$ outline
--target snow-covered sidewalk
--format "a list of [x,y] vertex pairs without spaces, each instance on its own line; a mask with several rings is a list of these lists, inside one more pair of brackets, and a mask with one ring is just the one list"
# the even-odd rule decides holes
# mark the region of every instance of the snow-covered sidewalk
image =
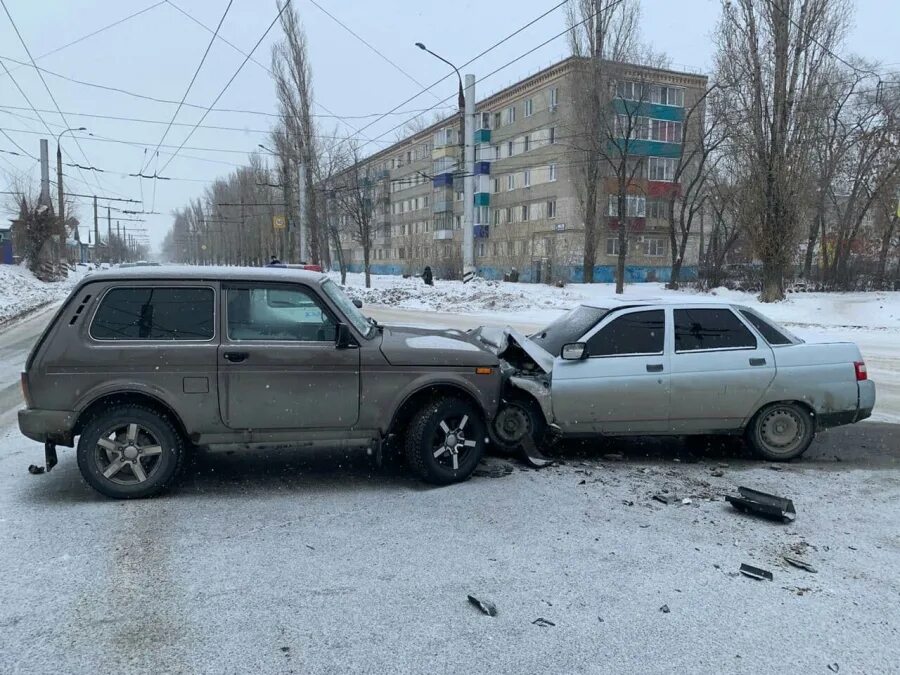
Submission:
[[50,283],[40,281],[25,266],[11,265],[0,265],[0,327],[18,317],[31,312],[46,304],[59,301],[66,297],[81,276],[79,272],[69,274],[68,278],[62,281]]

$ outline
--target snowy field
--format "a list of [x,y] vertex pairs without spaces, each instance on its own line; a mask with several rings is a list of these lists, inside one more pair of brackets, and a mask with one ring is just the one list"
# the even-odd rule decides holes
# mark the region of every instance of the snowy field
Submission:
[[[754,294],[720,288],[707,293],[698,293],[687,290],[672,291],[657,283],[627,284],[624,295],[626,299],[674,298],[688,302],[733,302],[749,306],[770,317],[807,341],[853,341],[859,346],[867,363],[870,377],[876,381],[878,396],[873,420],[900,423],[900,292],[838,293],[794,293],[781,303],[761,303]],[[462,328],[478,325],[482,322],[499,323],[507,321],[524,330],[535,330],[547,324],[562,313],[582,302],[594,302],[601,305],[605,299],[616,297],[613,284],[568,285],[564,289],[538,284],[508,283],[478,279],[468,285],[458,281],[435,281],[435,286],[429,288],[418,278],[405,279],[396,276],[378,275],[372,277],[372,288],[365,289],[363,274],[348,274],[346,289],[351,296],[375,307],[414,311],[421,314],[439,312],[449,327]]]
[[24,314],[29,313],[47,304],[61,300],[67,295],[77,280],[81,277],[81,273],[70,273],[68,279],[54,283],[48,283],[40,281],[24,266],[0,265],[0,326]]

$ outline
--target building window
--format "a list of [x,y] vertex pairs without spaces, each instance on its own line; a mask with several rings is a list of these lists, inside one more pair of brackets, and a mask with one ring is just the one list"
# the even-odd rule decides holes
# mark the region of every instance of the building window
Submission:
[[495,226],[500,224],[500,216],[501,214],[499,209],[494,209],[493,212],[493,223]]
[[654,119],[651,122],[650,136],[651,140],[670,143],[682,143],[682,122],[659,120]]
[[665,255],[666,251],[666,242],[664,238],[644,238],[641,242],[643,254],[648,257],[661,257]]
[[555,218],[557,213],[556,212],[556,199],[552,200],[548,200],[546,203],[546,217],[549,219]]
[[493,127],[491,128],[498,129],[501,127],[501,113],[496,111],[493,115]]
[[679,107],[684,107],[684,89],[679,87],[675,87],[659,85],[652,85],[650,88],[650,99],[651,103]]
[[668,217],[668,203],[666,200],[658,199],[648,199],[646,209],[648,219],[649,218],[660,219],[664,219]]
[[521,221],[525,222],[529,220],[529,204],[525,204],[521,206]]
[[454,229],[461,229],[462,225],[462,215],[455,215],[454,218]]
[[549,130],[549,144],[554,144],[555,142],[555,127],[550,127]]
[[506,207],[504,211],[505,219],[505,223],[509,223],[513,222],[512,215],[512,208],[510,207]]
[[549,181],[552,182],[557,180],[557,164],[554,163],[549,165]]
[[479,224],[485,224],[489,222],[489,208],[486,206],[480,206],[475,208],[474,214],[475,216],[475,222]]
[[524,172],[524,187],[530,187],[531,183],[531,173],[530,169],[526,169]]
[[[611,256],[619,254],[619,240],[617,236],[607,238],[606,243],[606,254]],[[626,244],[625,249],[625,253],[627,256],[627,241]]]
[[493,178],[492,181],[492,189],[493,193],[499,193],[500,191],[500,179],[498,178]]
[[515,189],[515,174],[507,174],[507,191],[511,191]]
[[464,191],[456,191],[455,194],[455,201],[462,201],[464,197]]
[[398,258],[401,259],[405,259],[406,255],[406,250],[403,246],[398,249]]
[[491,114],[488,112],[482,112],[480,115],[480,129],[490,129]]
[[478,245],[478,256],[480,257],[484,257],[485,255],[485,244],[481,241]]
[[617,95],[620,99],[636,101],[643,101],[647,100],[647,86],[640,82],[628,81],[621,81],[617,83]]
[[559,88],[555,87],[550,89],[550,111],[555,110],[558,104],[558,89]]
[[516,122],[516,109],[515,105],[511,105],[505,109],[504,114],[504,124],[508,125]]
[[530,148],[530,135],[526,134],[524,137],[523,146],[523,152],[528,152]]
[[496,145],[495,147],[494,145],[494,159],[498,160],[501,159],[501,147],[500,145]]
[[507,146],[507,156],[511,158],[514,154],[514,145],[513,141],[508,141]]
[[674,180],[676,162],[675,158],[650,157],[648,161],[648,179],[652,181],[666,181],[670,182]]
[[[639,195],[626,195],[626,211],[628,217],[645,217],[646,209],[646,197]],[[608,197],[608,215],[612,217],[619,217],[618,199],[618,195],[611,193]]]
[[509,255],[513,255],[514,253],[514,243],[511,239],[506,242],[506,254]]
[[533,100],[529,98],[524,103],[524,117],[530,117],[533,113]]
[[650,137],[650,121],[648,117],[637,116],[633,117],[623,114],[619,114],[616,118],[616,123],[615,136],[618,138],[627,138],[633,140],[648,140]]

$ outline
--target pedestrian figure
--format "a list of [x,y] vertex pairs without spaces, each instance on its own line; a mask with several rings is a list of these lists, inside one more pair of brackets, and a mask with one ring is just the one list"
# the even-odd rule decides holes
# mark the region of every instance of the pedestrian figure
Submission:
[[422,275],[423,280],[426,285],[433,286],[433,275],[430,266],[425,266]]
[[284,267],[283,263],[274,255],[272,255],[269,261],[266,266],[269,267]]

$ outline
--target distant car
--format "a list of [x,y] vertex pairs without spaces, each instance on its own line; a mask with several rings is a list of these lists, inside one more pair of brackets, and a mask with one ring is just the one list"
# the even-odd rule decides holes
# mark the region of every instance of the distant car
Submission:
[[796,458],[808,449],[817,430],[857,422],[870,416],[875,403],[875,390],[858,347],[851,342],[806,343],[748,307],[729,304],[691,304],[644,301],[579,306],[530,338],[508,331],[502,340],[482,329],[475,336],[490,345],[508,367],[504,400],[491,428],[500,443],[512,444],[525,433],[537,433],[549,425],[562,437],[605,435],[698,435],[743,434],[759,456],[775,461]]
[[19,428],[25,436],[44,443],[48,468],[56,462],[56,444],[72,446],[78,438],[77,460],[84,479],[101,494],[121,498],[143,497],[161,491],[172,482],[193,446],[242,447],[278,444],[379,450],[386,438],[401,440],[412,469],[423,479],[442,485],[467,479],[480,461],[487,441],[487,424],[499,406],[501,379],[498,358],[464,332],[382,327],[365,317],[337,285],[325,275],[300,270],[254,268],[127,268],[89,275],[76,286],[30,354],[22,380],[27,408],[19,412]]

